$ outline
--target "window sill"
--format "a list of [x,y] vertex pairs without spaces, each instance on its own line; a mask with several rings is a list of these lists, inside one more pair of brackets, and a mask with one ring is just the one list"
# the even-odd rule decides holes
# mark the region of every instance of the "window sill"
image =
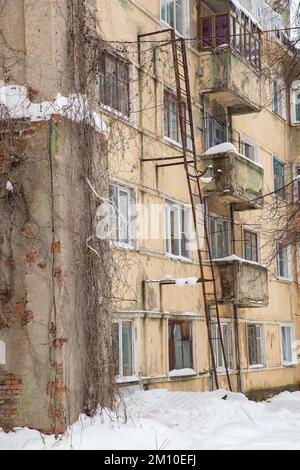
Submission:
[[166,136],[164,136],[164,142],[169,143],[167,144],[171,144],[181,149],[183,148],[182,144],[181,143],[174,140]]
[[289,363],[288,362],[286,363],[282,363],[282,367],[285,368],[295,368],[297,367],[297,363],[291,363],[293,362]]
[[267,366],[265,365],[260,364],[256,365],[253,365],[249,366],[249,370],[253,370],[266,369]]
[[110,245],[115,248],[122,249],[129,251],[136,251],[136,247],[133,246],[133,245],[120,242],[110,241]]
[[173,370],[169,372],[168,377],[172,379],[191,377],[193,377],[197,376],[197,372],[195,370],[191,369],[180,369],[178,370]]
[[162,19],[161,18],[160,23],[162,28],[165,29],[173,29],[175,31],[176,35],[182,38],[185,38],[187,33],[183,34],[179,32],[173,27],[165,21]]
[[100,110],[108,114],[129,124],[133,125],[130,115],[129,116],[109,106],[103,104],[99,102]]
[[276,276],[276,280],[280,282],[282,282],[288,284],[292,284],[293,282],[293,280],[289,278],[279,277],[281,276]]
[[193,263],[193,260],[190,258],[188,258],[171,254],[172,253],[166,253],[166,258],[169,259],[176,261],[179,261],[185,263]]
[[140,378],[136,376],[128,376],[124,377],[119,376],[115,377],[116,384],[131,383],[138,383],[140,382]]
[[287,118],[283,116],[282,116],[277,112],[273,110],[272,109],[272,114],[279,118],[281,120],[285,123],[287,122]]

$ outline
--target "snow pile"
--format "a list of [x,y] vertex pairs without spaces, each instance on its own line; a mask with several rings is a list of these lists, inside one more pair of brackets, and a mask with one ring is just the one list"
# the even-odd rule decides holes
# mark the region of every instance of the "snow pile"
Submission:
[[239,155],[239,153],[236,148],[233,144],[229,142],[225,142],[225,143],[220,144],[210,148],[204,153],[204,156],[208,156],[212,155],[221,154],[231,153],[237,155]]
[[66,434],[56,441],[53,436],[43,436],[38,432],[26,429],[17,429],[15,433],[8,434],[0,433],[0,450],[11,449],[41,450],[45,449],[62,450],[74,449],[81,450],[89,449],[122,450],[166,450],[237,449],[273,449],[300,450],[300,393],[284,393],[267,403],[249,402],[245,396],[220,390],[212,393],[178,392],[169,392],[165,390],[153,390],[147,392],[137,391],[132,394],[127,393],[124,397],[128,419],[120,418],[106,412],[93,419],[83,416]]
[[106,126],[98,113],[90,110],[87,97],[79,94],[71,94],[66,97],[58,93],[53,102],[47,101],[39,103],[32,103],[28,97],[27,87],[16,85],[0,86],[0,87],[0,104],[6,108],[8,113],[8,117],[17,119],[20,118],[28,118],[34,121],[45,121],[50,119],[54,115],[60,115],[72,121],[80,123],[84,122],[94,127],[96,131],[101,133],[106,131]]

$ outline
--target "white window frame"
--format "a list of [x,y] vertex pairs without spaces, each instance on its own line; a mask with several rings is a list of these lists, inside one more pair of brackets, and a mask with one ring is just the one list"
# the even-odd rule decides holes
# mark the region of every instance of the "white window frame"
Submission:
[[[282,323],[280,326],[281,347],[281,362],[284,367],[294,366],[297,365],[297,348],[293,348],[293,344],[295,344],[296,340],[296,329],[295,324],[289,323]],[[290,338],[291,340],[291,352],[292,360],[290,361],[285,361],[284,358],[283,337],[283,329],[285,328],[290,330],[291,334]]]
[[[183,17],[182,21],[183,27],[183,32],[179,32],[176,28],[176,0],[171,0],[169,1],[174,3],[174,28],[173,28],[178,35],[182,37],[188,36],[187,35],[189,31],[189,0],[183,0]],[[160,0],[160,20],[163,27],[172,27],[167,21],[163,19],[162,14],[163,2],[167,3],[167,0]]]
[[[243,156],[244,156],[255,163],[259,163],[259,147],[257,143],[251,139],[246,136],[242,134],[240,136],[240,140],[241,152]],[[247,157],[244,151],[245,147],[245,145],[248,145],[254,148],[254,160],[249,159],[249,157]]]
[[[213,338],[218,338],[218,325],[215,321],[212,325],[213,329],[212,333],[214,353],[215,357],[217,372],[224,372],[225,368],[224,359],[222,350],[221,341]],[[227,352],[228,356],[227,361],[228,359],[228,366],[231,371],[233,368],[233,336],[232,323],[228,321],[223,321],[219,324],[221,324],[223,343],[224,341],[224,348],[226,343],[224,340],[225,337],[224,332],[224,326],[227,326],[228,338],[227,337],[228,350]],[[219,359],[221,354],[223,364],[220,364]]]
[[[133,320],[131,319],[121,319],[119,320],[115,320],[114,319],[113,324],[118,324],[119,340],[119,346],[118,344],[119,350],[119,375],[116,376],[117,379],[126,379],[126,377],[133,377],[135,374],[134,345],[134,335]],[[124,376],[123,357],[123,334],[122,336],[123,330],[123,323],[130,323],[131,325],[131,358],[132,370],[132,374],[128,376]]]
[[[266,335],[265,328],[264,324],[256,323],[248,323],[246,324],[247,330],[247,351],[248,357],[249,369],[261,369],[266,367]],[[249,341],[249,326],[253,326],[258,327],[261,329],[261,356],[262,362],[257,364],[250,364],[250,360]]]
[[[181,244],[182,238],[181,239],[182,229],[182,211],[184,211],[184,215],[186,218],[186,222],[188,231],[183,232],[186,234],[187,243],[188,245],[190,241],[191,231],[191,208],[189,205],[179,204],[172,203],[167,201],[165,204],[165,248],[166,256],[176,259],[182,260],[191,261],[192,257],[191,251],[192,250],[188,249],[188,256],[182,256],[182,248]],[[175,210],[177,213],[177,219],[179,222],[176,230],[178,238],[179,255],[172,253],[171,230],[171,220],[170,215],[172,210]]]
[[227,121],[223,123],[226,124],[225,134],[224,137],[223,142],[217,142],[216,135],[216,131],[218,127],[223,130],[221,121],[218,121],[218,119],[214,118],[212,113],[206,110],[205,115],[205,144],[206,150],[217,145],[228,141],[228,125]]
[[[120,207],[120,193],[121,191],[127,194],[128,196],[128,243],[121,242],[119,236],[117,240],[111,240],[111,242],[114,246],[124,248],[131,249],[135,248],[134,236],[133,217],[134,216],[133,211],[133,206],[135,199],[134,195],[134,191],[130,188],[113,182],[109,182],[109,187],[113,187],[117,189],[118,193],[118,207]],[[121,222],[121,213],[116,214],[118,226],[118,231],[120,234]]]
[[[284,119],[286,120],[287,114],[286,108],[287,104],[286,95],[286,87],[284,81],[278,78],[274,77],[273,76],[271,85],[272,93],[272,112]],[[278,109],[276,109],[275,102],[275,89],[274,85],[276,81],[278,87],[277,89],[278,97],[277,95],[278,105]]]
[[283,248],[287,250],[287,254],[286,261],[287,265],[286,266],[288,275],[284,276],[280,275],[279,262],[280,264],[279,254],[278,252],[279,242],[277,242],[276,247],[276,271],[277,279],[280,280],[292,282],[293,278],[292,267],[292,250],[290,245],[289,245]]
[[300,92],[300,80],[296,80],[298,81],[293,82],[291,92],[291,118],[292,124],[300,124],[300,120],[296,120],[296,110],[297,100],[297,96]]

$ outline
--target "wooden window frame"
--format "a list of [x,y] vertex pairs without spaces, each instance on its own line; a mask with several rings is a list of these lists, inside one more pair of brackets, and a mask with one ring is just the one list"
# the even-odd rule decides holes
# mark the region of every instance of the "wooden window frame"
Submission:
[[[273,165],[274,187],[274,191],[276,192],[276,196],[281,198],[284,199],[286,198],[286,188],[285,190],[286,179],[285,172],[286,166],[285,162],[281,161],[277,157],[273,156]],[[278,168],[280,168],[284,171],[278,173]]]
[[[189,369],[194,369],[193,346],[193,322],[184,320],[175,320],[171,319],[173,320],[169,320],[168,326],[169,344],[169,371],[178,370],[183,370],[181,369],[176,369],[175,358],[175,349],[174,326],[176,325],[180,325],[181,331],[181,341],[189,341],[190,345],[190,355],[191,363]],[[182,340],[182,324],[189,325],[190,329],[190,340]],[[184,364],[184,350],[181,344],[182,362]],[[170,333],[171,330],[171,335]]]
[[[248,354],[249,368],[252,369],[258,368],[262,368],[266,367],[265,360],[266,362],[265,353],[265,346],[266,348],[265,339],[265,332],[264,325],[262,324],[256,324],[248,323],[247,326],[247,342]],[[255,349],[256,359],[261,359],[261,361],[257,360],[257,363],[253,364],[250,364],[250,360],[251,356],[250,351],[250,339],[255,341]],[[257,342],[259,338],[260,342],[261,358],[258,358],[258,347]],[[252,328],[255,327],[255,336],[250,338],[250,329]],[[258,327],[260,330],[260,335],[259,337],[257,331]]]
[[[243,236],[244,254],[244,258],[248,260],[248,261],[259,262],[259,237],[258,233],[251,231],[247,229],[244,229],[243,232]],[[251,259],[246,258],[246,252],[247,254],[246,245],[246,236],[249,235],[250,235],[251,241]],[[254,249],[252,241],[252,237],[255,237],[256,239],[256,243],[255,258],[257,259],[253,259]]]
[[[118,56],[106,51],[103,51],[100,56],[99,75],[103,74],[103,83],[104,91],[103,89],[104,102],[101,101],[101,92],[99,92],[99,99],[101,104],[108,107],[117,112],[129,118],[131,113],[130,92],[130,63],[126,60],[119,57]],[[116,95],[117,105],[115,108],[112,103],[109,103],[107,85],[107,79],[108,75],[107,70],[107,60],[115,64],[116,70]],[[120,84],[126,85],[127,93],[127,101],[126,105],[127,109],[127,113],[122,110],[121,101]],[[119,73],[120,63],[126,72],[126,80],[124,81],[119,78]],[[101,70],[101,61],[105,67]],[[101,85],[101,80],[99,78],[99,89]]]

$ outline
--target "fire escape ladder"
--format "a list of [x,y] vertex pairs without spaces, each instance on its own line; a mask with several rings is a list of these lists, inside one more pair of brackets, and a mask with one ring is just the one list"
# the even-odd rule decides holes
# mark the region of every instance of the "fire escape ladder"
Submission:
[[[201,187],[201,174],[197,169],[197,157],[193,119],[192,102],[191,97],[186,45],[184,38],[177,38],[174,30],[171,30],[171,37],[177,93],[178,109],[179,118],[182,141],[184,164],[191,204],[194,227],[197,241],[197,252],[204,303],[212,370],[216,388],[219,388],[219,383],[216,362],[214,343],[216,341],[220,341],[221,349],[229,390],[232,390],[228,363],[221,326],[215,274],[214,269],[207,222],[204,205],[204,198]],[[211,307],[213,304],[215,308],[216,322],[218,329],[217,337],[212,337],[212,324]],[[193,160],[189,155],[193,154]]]
[[[193,220],[197,243],[197,252],[204,303],[206,323],[207,327],[209,347],[211,358],[211,371],[214,382],[216,388],[219,388],[219,383],[216,358],[216,348],[214,348],[214,342],[219,340],[221,347],[221,352],[229,390],[232,390],[227,356],[224,343],[221,325],[215,274],[213,265],[208,226],[204,205],[205,200],[201,188],[201,177],[204,174],[197,170],[197,157],[190,86],[186,46],[185,39],[176,36],[174,29],[169,29],[145,34],[139,35],[138,41],[139,57],[139,61],[141,65],[141,39],[150,36],[165,34],[170,34],[170,39],[176,84],[176,89],[180,127],[182,142],[182,163],[185,169],[191,205]],[[218,325],[216,337],[212,336],[212,325]],[[211,313],[212,306],[215,310],[216,321],[214,323]],[[166,160],[168,159],[145,159],[144,161]],[[179,163],[160,165],[166,167]]]

